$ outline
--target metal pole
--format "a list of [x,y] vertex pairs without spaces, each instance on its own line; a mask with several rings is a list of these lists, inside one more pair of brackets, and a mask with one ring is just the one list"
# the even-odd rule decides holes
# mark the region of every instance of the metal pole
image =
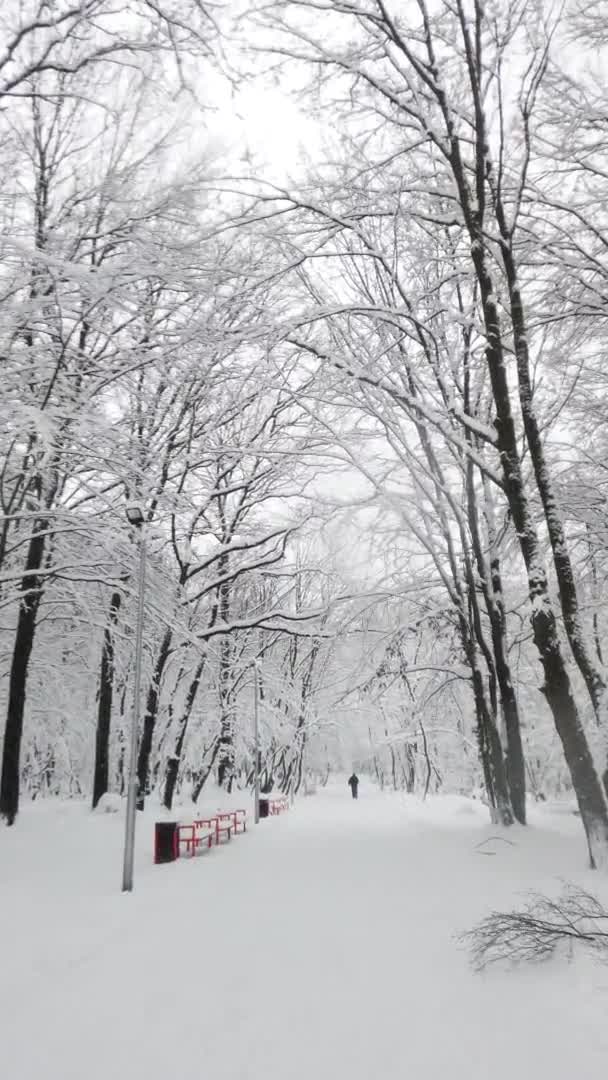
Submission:
[[133,698],[132,721],[129,763],[127,804],[125,831],[122,891],[133,891],[133,876],[136,812],[138,788],[137,765],[139,734],[139,720],[144,608],[146,556],[145,528],[142,524],[139,528],[139,552],[138,603],[135,648],[135,664]]
[[260,783],[259,766],[260,762],[259,739],[259,690],[258,667],[257,660],[254,663],[254,819],[256,826],[259,822]]

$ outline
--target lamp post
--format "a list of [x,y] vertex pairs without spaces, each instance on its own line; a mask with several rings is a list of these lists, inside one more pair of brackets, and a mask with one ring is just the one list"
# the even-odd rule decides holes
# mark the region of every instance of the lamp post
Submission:
[[133,876],[136,814],[138,789],[137,768],[141,674],[146,560],[145,523],[143,511],[138,505],[131,504],[126,507],[127,520],[138,530],[139,542],[138,600],[135,646],[135,661],[132,720],[130,744],[128,782],[123,869],[122,892],[133,890]]
[[254,672],[254,821],[256,825],[260,822],[260,812],[259,808],[260,800],[260,774],[259,727],[259,673],[258,662],[256,659],[253,664]]

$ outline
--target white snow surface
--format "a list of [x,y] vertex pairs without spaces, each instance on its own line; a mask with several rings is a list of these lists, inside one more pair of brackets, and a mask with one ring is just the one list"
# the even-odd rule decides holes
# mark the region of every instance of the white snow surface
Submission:
[[572,814],[534,811],[531,827],[496,831],[481,804],[457,797],[416,798],[382,794],[363,781],[358,802],[353,801],[343,779],[215,850],[163,866],[152,865],[154,807],[138,817],[135,892],[120,894],[124,814],[91,814],[82,803],[39,803],[24,808],[15,828],[0,830],[0,1060],[10,1080],[189,1080],[193,1077],[209,1080],[480,1080],[558,1080],[601,1075],[608,1059],[608,968],[579,953],[540,965],[474,974],[455,936],[493,908],[513,906],[529,888],[558,893],[565,878],[607,897],[608,882],[587,870],[580,823]]

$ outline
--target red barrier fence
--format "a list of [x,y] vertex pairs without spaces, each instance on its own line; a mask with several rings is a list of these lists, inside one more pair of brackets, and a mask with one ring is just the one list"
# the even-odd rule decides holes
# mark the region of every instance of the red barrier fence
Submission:
[[192,856],[200,849],[209,849],[214,845],[230,841],[232,836],[246,831],[247,824],[246,811],[242,809],[219,811],[205,818],[196,819],[190,823],[157,823],[155,829],[154,862],[161,863],[178,859],[183,852]]

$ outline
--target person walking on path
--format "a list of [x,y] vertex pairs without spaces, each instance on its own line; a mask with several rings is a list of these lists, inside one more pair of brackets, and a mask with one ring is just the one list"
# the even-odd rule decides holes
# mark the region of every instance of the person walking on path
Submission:
[[358,799],[358,790],[359,780],[354,771],[348,781],[348,785],[350,786],[353,799]]

